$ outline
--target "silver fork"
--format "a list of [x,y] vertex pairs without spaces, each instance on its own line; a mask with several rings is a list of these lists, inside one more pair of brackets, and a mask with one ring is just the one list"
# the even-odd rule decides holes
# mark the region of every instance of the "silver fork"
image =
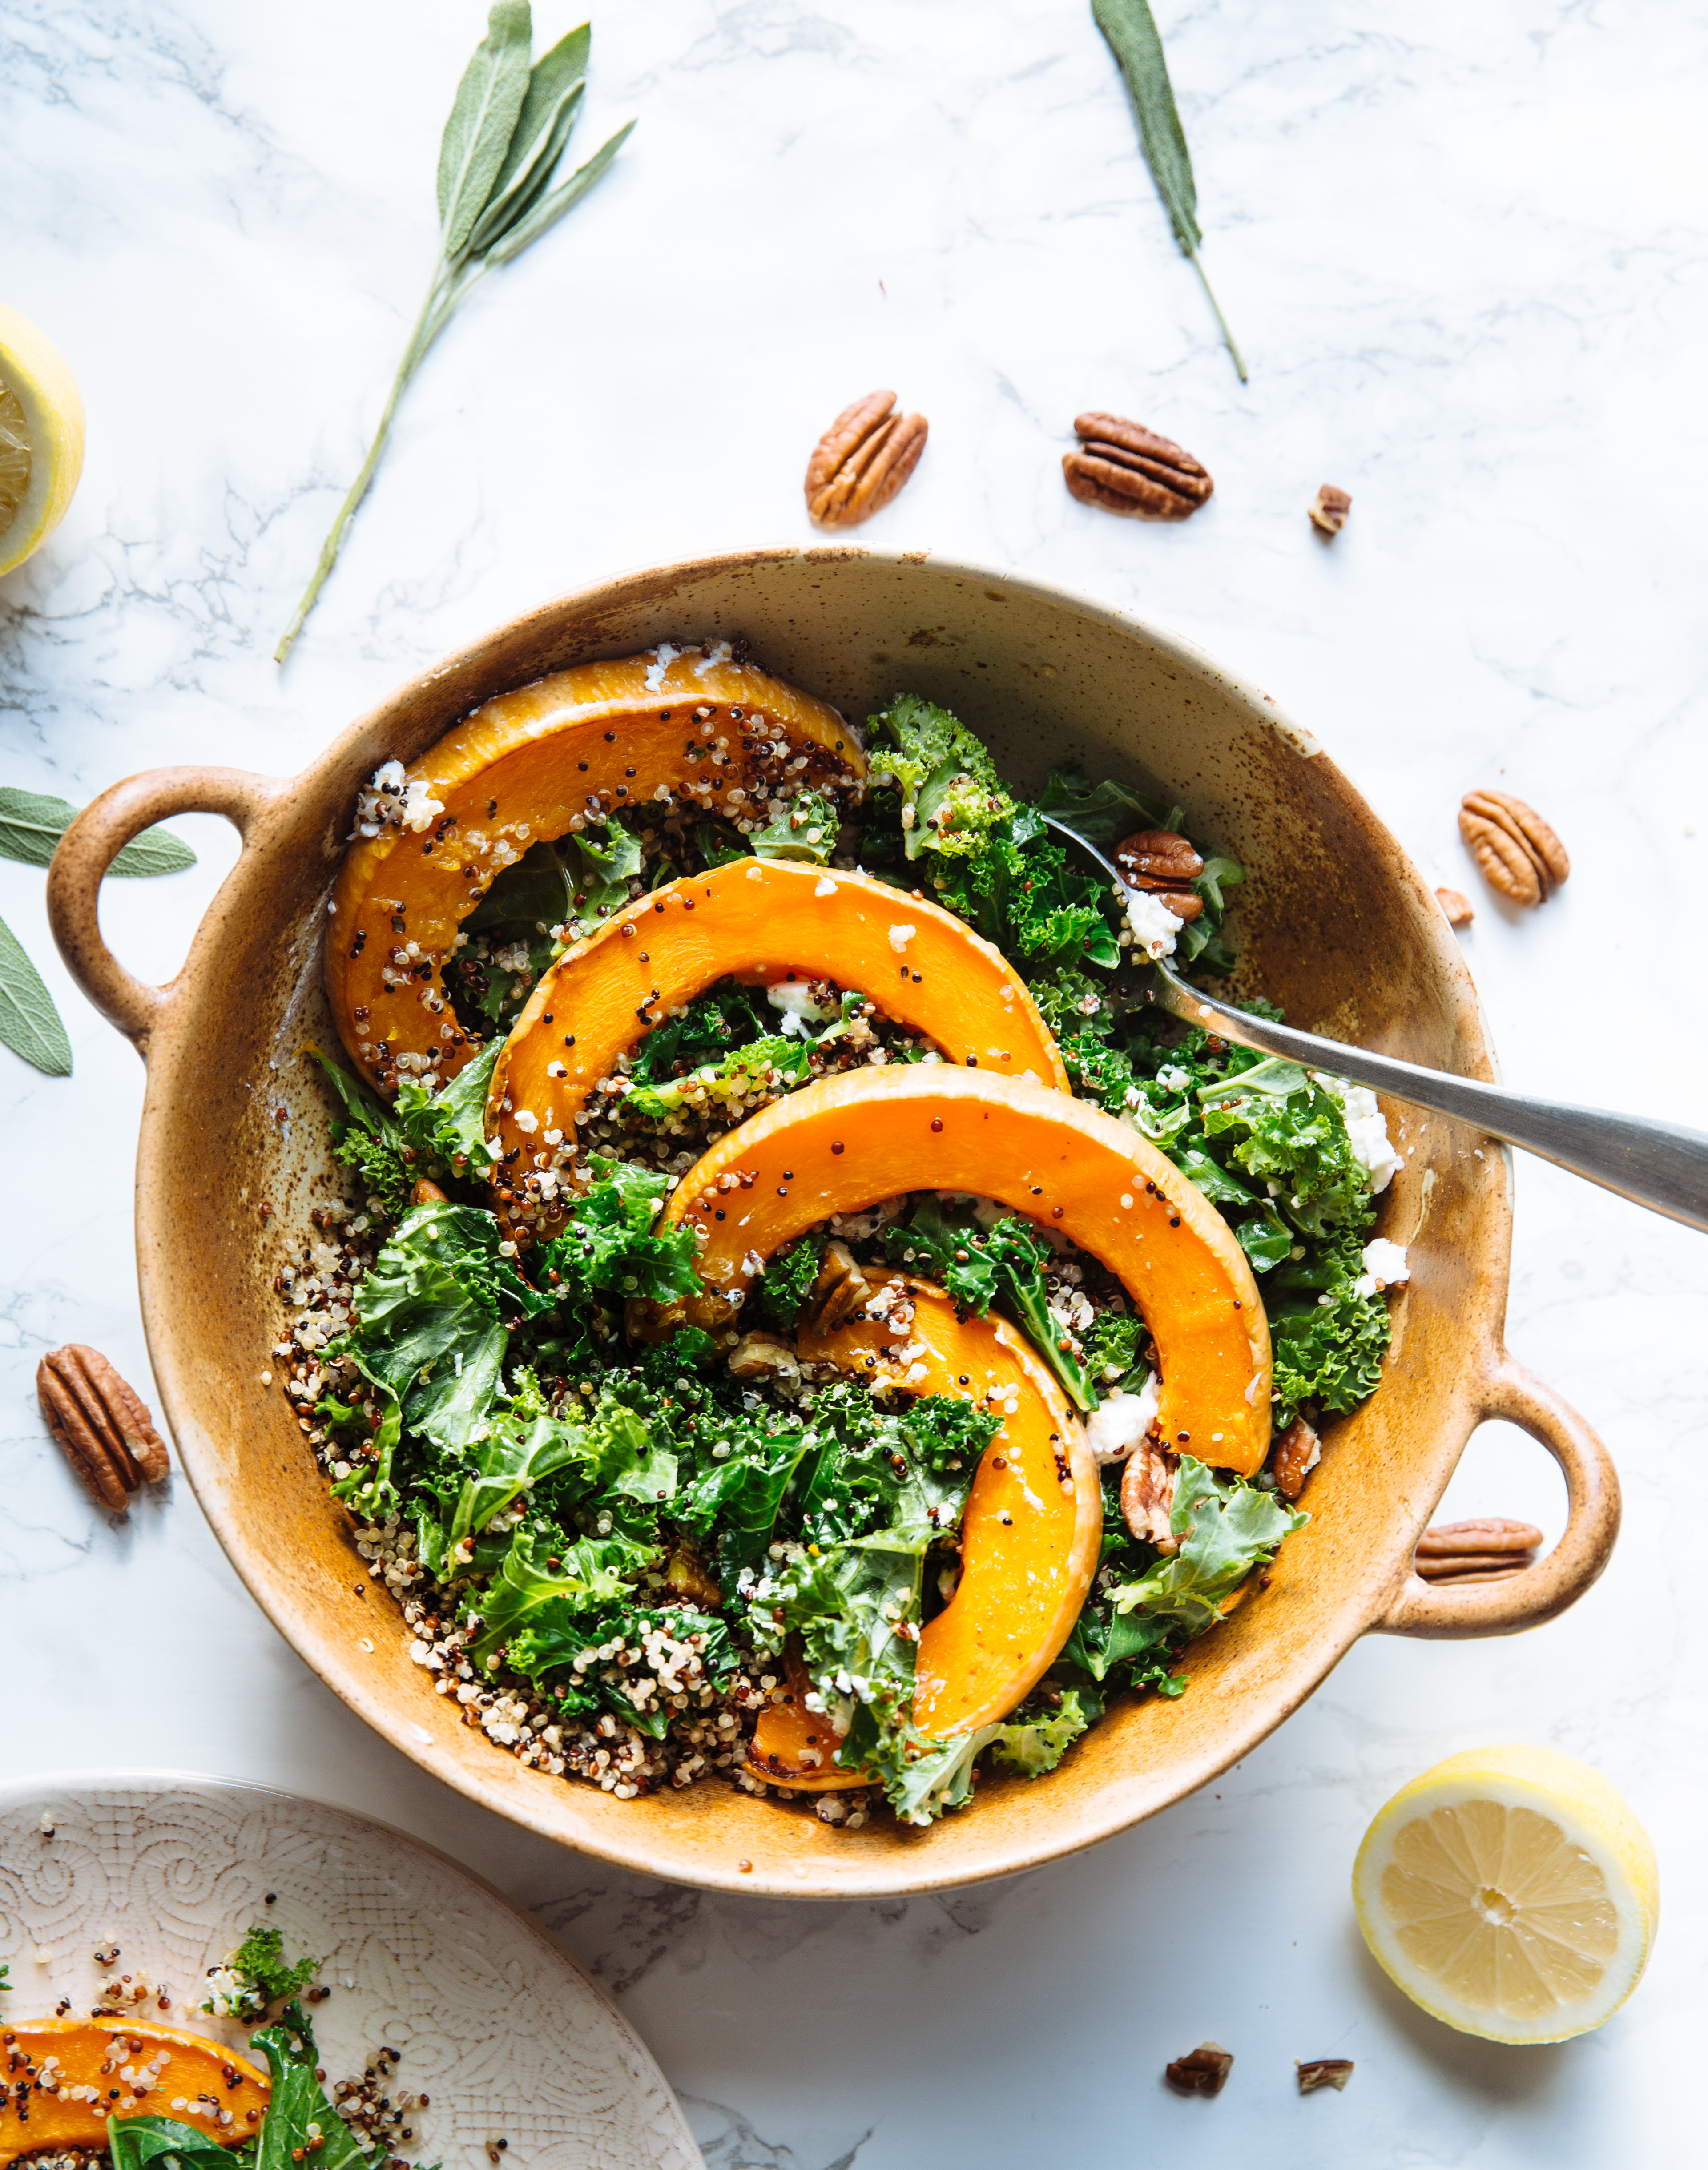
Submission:
[[[1162,959],[1151,959],[1152,985],[1141,998],[1239,1045],[1347,1079],[1464,1124],[1482,1135],[1517,1146],[1662,1215],[1708,1232],[1708,1134],[1679,1125],[1537,1098],[1348,1046],[1293,1028],[1261,1021],[1189,986]],[[1103,870],[1124,899],[1128,889],[1110,859],[1063,822],[1045,815],[1049,827]]]

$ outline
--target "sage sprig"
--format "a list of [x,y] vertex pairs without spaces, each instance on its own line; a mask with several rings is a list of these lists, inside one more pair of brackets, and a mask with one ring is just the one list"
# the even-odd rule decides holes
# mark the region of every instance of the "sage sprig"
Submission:
[[1203,237],[1197,218],[1196,186],[1191,158],[1175,103],[1163,46],[1148,0],[1092,0],[1092,12],[1121,68],[1135,116],[1144,153],[1179,246],[1197,272],[1242,384],[1250,379],[1243,358],[1210,286],[1199,254]]
[[[0,921],[0,1042],[48,1076],[69,1076],[72,1066],[69,1040],[51,996],[24,949],[3,921]],[[0,856],[34,867],[46,868],[64,831],[80,810],[60,798],[0,786]],[[107,869],[110,874],[144,879],[182,870],[196,864],[195,852],[169,831],[158,827],[147,830],[123,847]]]
[[443,133],[436,181],[441,233],[438,260],[364,462],[326,538],[312,579],[274,655],[282,663],[315,604],[379,462],[400,395],[452,314],[486,273],[513,259],[553,227],[606,173],[635,124],[629,120],[562,184],[552,185],[581,102],[591,47],[590,25],[574,29],[532,65],[533,29],[528,0],[495,0],[485,36],[465,70]]

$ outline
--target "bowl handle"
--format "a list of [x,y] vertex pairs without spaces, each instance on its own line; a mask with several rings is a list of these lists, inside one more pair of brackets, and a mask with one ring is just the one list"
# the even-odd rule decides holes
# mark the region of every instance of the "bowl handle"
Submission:
[[1569,1503],[1567,1525],[1556,1547],[1534,1565],[1501,1580],[1455,1586],[1426,1583],[1410,1566],[1403,1585],[1373,1631],[1440,1639],[1510,1634],[1541,1624],[1575,1603],[1605,1568],[1619,1530],[1621,1510],[1618,1478],[1604,1446],[1583,1418],[1504,1350],[1482,1382],[1476,1421],[1499,1417],[1516,1423],[1552,1454],[1566,1478]]
[[232,768],[198,765],[153,769],[122,780],[101,794],[77,816],[62,838],[49,869],[46,895],[51,932],[65,963],[84,995],[147,1056],[150,1039],[173,986],[154,986],[130,972],[110,950],[99,928],[98,901],[101,881],[119,850],[143,830],[171,815],[190,811],[221,814],[236,827],[247,848],[252,829],[287,788],[286,780]]

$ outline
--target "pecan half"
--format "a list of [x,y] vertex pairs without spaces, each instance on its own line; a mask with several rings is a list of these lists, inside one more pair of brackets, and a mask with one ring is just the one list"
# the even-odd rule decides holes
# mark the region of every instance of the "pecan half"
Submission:
[[1318,532],[1331,540],[1345,526],[1352,500],[1347,493],[1334,485],[1324,484],[1309,509],[1309,521]]
[[45,1419],[74,1471],[97,1503],[122,1512],[131,1492],[144,1482],[157,1482],[169,1472],[168,1451],[145,1405],[104,1355],[84,1344],[67,1344],[42,1358],[36,1374],[38,1397]]
[[1545,902],[1552,889],[1566,880],[1570,874],[1570,858],[1552,828],[1524,802],[1507,793],[1475,790],[1464,796],[1458,820],[1462,837],[1491,887],[1523,907]]
[[1306,1420],[1297,1415],[1274,1445],[1272,1467],[1277,1490],[1287,1500],[1295,1501],[1303,1491],[1305,1478],[1320,1457],[1320,1437]]
[[910,478],[924,448],[929,425],[923,414],[895,414],[896,393],[879,389],[845,408],[820,440],[809,462],[804,485],[810,516],[820,526],[844,528],[862,523],[892,500]]
[[1209,2097],[1218,2095],[1226,2083],[1234,2056],[1213,2042],[1209,2041],[1165,2066],[1165,2079],[1179,2093]]
[[1435,895],[1450,925],[1457,928],[1471,923],[1475,917],[1474,908],[1462,893],[1448,888],[1437,888]]
[[1343,2058],[1327,2058],[1310,2060],[1296,2060],[1298,2092],[1303,2095],[1328,2086],[1343,2092],[1354,2070],[1353,2060]]
[[1081,441],[1079,450],[1063,456],[1063,473],[1069,493],[1077,500],[1122,516],[1163,521],[1181,521],[1188,517],[1213,494],[1213,482],[1202,464],[1175,442],[1130,420],[1100,412],[1086,412],[1075,418],[1074,429]]
[[1204,862],[1189,842],[1175,831],[1149,830],[1133,833],[1117,846],[1114,858],[1118,872],[1129,886],[1155,895],[1165,908],[1183,922],[1196,920],[1202,911],[1202,900],[1191,885],[1202,872]]
[[1522,1571],[1532,1563],[1544,1534],[1537,1526],[1506,1517],[1474,1519],[1428,1527],[1416,1542],[1415,1571],[1424,1579],[1433,1582],[1499,1579]]
[[830,1333],[844,1323],[872,1296],[870,1285],[846,1244],[836,1239],[827,1243],[818,1276],[808,1293],[802,1312],[802,1323],[818,1333]]
[[1141,1440],[1129,1455],[1122,1472],[1120,1494],[1122,1511],[1134,1537],[1152,1543],[1163,1553],[1172,1554],[1179,1549],[1180,1540],[1171,1531],[1170,1514],[1175,1488],[1178,1458],[1146,1437]]
[[410,1206],[417,1207],[428,1203],[448,1202],[447,1195],[439,1185],[424,1176],[415,1180],[410,1193]]

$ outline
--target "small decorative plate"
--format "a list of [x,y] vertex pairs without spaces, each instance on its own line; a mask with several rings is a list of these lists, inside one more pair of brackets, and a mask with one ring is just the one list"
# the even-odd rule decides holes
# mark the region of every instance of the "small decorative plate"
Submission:
[[[30,1777],[0,1784],[0,1964],[9,1964],[12,1986],[0,2010],[9,2021],[49,2016],[61,1999],[87,2012],[104,1977],[147,1975],[152,1988],[137,2016],[243,2044],[244,2030],[200,2014],[206,1975],[258,1921],[280,1928],[287,1954],[324,1956],[320,1980],[334,1992],[310,2010],[329,2078],[357,2076],[382,2043],[402,2052],[399,2084],[431,2097],[407,2150],[419,2162],[459,2170],[495,2160],[518,2170],[702,2170],[702,2159],[667,2082],[622,2016],[534,1921],[480,1880],[421,1842],[358,1815],[257,1785],[167,1772]],[[116,1943],[120,1956],[104,1967],[94,1954]]]

